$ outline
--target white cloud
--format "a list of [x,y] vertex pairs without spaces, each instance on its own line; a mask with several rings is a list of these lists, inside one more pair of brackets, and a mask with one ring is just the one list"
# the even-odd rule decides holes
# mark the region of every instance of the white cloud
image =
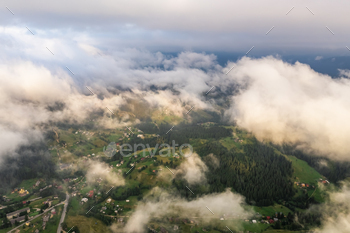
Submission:
[[[139,233],[146,232],[146,226],[152,219],[156,218],[158,219],[167,216],[176,216],[180,218],[190,218],[197,217],[196,220],[203,223],[207,223],[218,218],[213,216],[212,213],[205,207],[207,206],[217,216],[221,216],[224,214],[228,217],[247,217],[252,213],[244,209],[244,201],[243,197],[228,190],[222,193],[218,193],[202,196],[190,201],[184,199],[156,187],[157,188],[152,189],[146,200],[138,204],[135,210],[131,215],[125,227],[121,228],[116,224],[112,226],[113,232]],[[229,226],[233,229],[237,229],[240,227],[236,225],[237,226]]]
[[[93,39],[83,33],[73,33],[75,40],[74,44],[65,38],[56,40],[60,51],[68,51],[59,55],[52,55],[43,47],[44,52],[34,52],[47,42],[54,31],[38,33],[34,40],[22,35],[22,31],[14,26],[0,32],[6,38],[11,38],[11,42],[0,49],[0,59],[3,65],[0,74],[0,109],[7,114],[0,117],[0,125],[3,129],[16,134],[34,129],[39,130],[36,126],[51,121],[72,120],[80,122],[84,121],[91,111],[103,109],[105,116],[98,124],[109,128],[119,126],[121,122],[113,121],[107,117],[111,114],[106,111],[106,105],[113,110],[126,103],[126,99],[134,98],[144,100],[152,107],[170,110],[175,115],[182,116],[190,107],[212,109],[210,102],[202,95],[214,85],[228,95],[233,95],[231,87],[239,84],[239,91],[232,99],[233,103],[229,113],[231,120],[236,121],[242,127],[251,131],[261,140],[269,139],[277,143],[297,143],[305,150],[323,154],[333,158],[348,159],[349,150],[347,146],[350,129],[347,123],[349,116],[349,80],[345,78],[336,79],[317,73],[307,66],[299,63],[292,65],[270,57],[256,60],[245,58],[238,61],[235,67],[227,76],[223,73],[232,67],[232,62],[224,68],[217,64],[215,56],[190,52],[183,52],[173,58],[158,52],[154,53],[144,50],[132,49],[114,50],[104,53],[95,46]],[[66,103],[63,111],[49,112],[47,106],[59,102]],[[168,89],[154,92],[148,91],[151,85]],[[81,95],[90,93],[84,86],[88,86],[100,97]],[[133,93],[121,92],[119,87],[129,89]],[[19,142],[26,143],[26,136],[18,137]],[[18,50],[11,50],[9,44],[19,46]],[[71,75],[65,66],[69,67],[76,75]],[[347,71],[343,70],[340,75],[347,76]],[[169,90],[176,90],[178,94]]]
[[[275,48],[288,49],[290,53],[296,50],[302,53],[306,49],[317,51],[328,49],[329,51],[335,48],[344,51],[344,46],[348,33],[346,29],[349,25],[347,18],[348,14],[349,2],[344,0],[333,2],[326,1],[320,2],[314,0],[308,2],[308,6],[318,17],[313,16],[305,7],[304,1],[296,1],[293,10],[287,15],[285,15],[293,6],[277,0],[270,0],[262,2],[238,1],[231,1],[227,0],[214,2],[209,0],[179,1],[172,3],[158,0],[144,1],[137,0],[132,2],[124,0],[112,1],[102,0],[98,2],[90,0],[85,1],[79,0],[73,2],[65,0],[46,4],[39,0],[34,0],[30,2],[21,0],[9,2],[7,6],[16,14],[12,15],[4,6],[0,19],[1,25],[6,26],[19,25],[28,26],[33,32],[49,30],[69,31],[90,31],[91,35],[110,47],[116,45],[120,47],[135,47],[159,50],[159,49],[176,51],[197,49],[201,50],[246,52],[252,45],[256,46],[255,51]],[[343,36],[339,37],[337,41],[330,42],[330,33],[323,25],[328,25],[336,34],[341,32]],[[265,34],[272,26],[276,26],[266,37]],[[332,15],[335,17],[321,17],[325,15]],[[331,2],[332,7],[328,7]]]
[[86,177],[88,182],[91,183],[95,183],[97,179],[101,179],[103,183],[105,181],[108,185],[116,187],[118,186],[122,186],[125,184],[125,180],[122,176],[122,175],[115,172],[111,169],[109,168],[109,164],[101,162],[94,160],[96,161],[91,161],[88,166]]
[[350,135],[350,126],[348,122],[350,115],[350,81],[344,78],[334,79],[316,72],[306,65],[298,63],[292,65],[271,57],[255,60],[244,58],[237,62],[236,66],[229,74],[230,78],[241,86],[239,94],[232,98],[233,103],[231,108],[228,112],[232,121],[236,121],[238,125],[254,133],[259,140],[271,140],[276,143],[296,143],[306,151],[318,153],[332,158],[349,160],[350,150],[348,146]]
[[206,174],[205,174],[208,170],[208,168],[198,155],[199,154],[193,153],[188,158],[186,154],[185,153],[184,157],[187,157],[185,161],[180,164],[180,165],[176,171],[176,175],[178,174],[184,178],[190,185],[205,183],[206,183],[207,179],[206,178]]
[[[211,81],[213,73],[204,71],[221,69],[217,64],[213,55],[198,54],[190,52],[181,53],[178,57],[168,58],[160,53],[152,53],[135,49],[127,49],[100,55],[100,51],[92,45],[85,42],[90,40],[81,35],[76,38],[84,38],[78,47],[64,39],[57,40],[61,50],[70,52],[59,56],[54,46],[49,48],[56,54],[52,55],[45,47],[44,52],[34,52],[47,43],[45,33],[37,35],[35,40],[20,35],[21,31],[14,27],[0,33],[11,38],[12,43],[20,46],[19,50],[9,53],[10,47],[0,47],[0,59],[2,63],[0,73],[0,110],[7,113],[0,116],[0,127],[10,135],[16,135],[16,140],[1,147],[0,156],[19,145],[31,142],[30,138],[40,139],[40,136],[32,137],[33,134],[40,135],[42,125],[57,121],[82,122],[94,111],[99,110],[105,111],[105,115],[95,124],[107,128],[119,127],[122,123],[110,117],[106,107],[117,111],[120,106],[127,103],[127,99],[142,100],[152,108],[168,109],[169,113],[182,116],[189,105],[201,108],[211,108],[210,104],[205,103],[199,93],[205,92],[209,87],[204,81]],[[181,93],[177,95],[169,90],[148,91],[151,85],[162,87],[170,87]],[[48,107],[58,103],[63,103],[64,108],[60,111],[49,111]],[[119,91],[119,87],[131,89],[132,93]],[[97,95],[92,95],[84,86],[89,86]],[[64,66],[68,66],[76,75],[71,74]],[[166,65],[168,69],[159,69]],[[48,56],[52,60],[47,60]]]
[[323,204],[319,208],[323,216],[322,226],[318,229],[315,230],[315,232],[320,233],[345,233],[350,232],[350,213],[349,215],[350,207],[349,201],[350,197],[350,190],[349,186],[345,185],[342,189],[336,192],[330,194],[330,200]]

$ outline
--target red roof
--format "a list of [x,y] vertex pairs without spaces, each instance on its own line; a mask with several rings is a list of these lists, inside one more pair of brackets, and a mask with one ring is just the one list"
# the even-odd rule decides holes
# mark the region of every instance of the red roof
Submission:
[[92,189],[90,192],[89,190],[89,197],[91,198],[93,196],[94,192]]
[[26,204],[26,201],[21,202],[24,204]]
[[141,158],[141,160],[144,160],[146,158]]
[[268,221],[271,217],[269,216],[268,216],[266,217]]
[[155,170],[152,171],[155,172]]
[[271,219],[269,221],[270,224],[274,223],[274,221],[275,220]]

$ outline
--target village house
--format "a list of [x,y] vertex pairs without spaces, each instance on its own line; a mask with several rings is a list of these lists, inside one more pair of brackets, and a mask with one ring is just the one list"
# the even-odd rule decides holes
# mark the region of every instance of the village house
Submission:
[[8,220],[10,221],[12,225],[16,223],[17,221],[18,223],[21,222],[25,221],[25,216],[22,216],[17,218],[11,219]]
[[26,195],[30,193],[28,191],[23,189],[22,187],[18,192],[21,197],[25,196]]
[[41,203],[45,205],[45,203],[46,205],[47,203],[50,208],[52,203],[51,199],[46,199],[48,200]]
[[30,212],[30,208],[28,207],[23,209],[22,209],[6,214],[7,219],[9,219],[9,220],[13,218],[14,217],[19,217],[19,214],[23,212],[27,212],[28,213]]
[[90,191],[89,192],[88,197],[92,198],[94,193],[94,191],[92,190]]
[[44,215],[43,218],[43,230],[45,230],[46,224],[49,220],[49,215]]

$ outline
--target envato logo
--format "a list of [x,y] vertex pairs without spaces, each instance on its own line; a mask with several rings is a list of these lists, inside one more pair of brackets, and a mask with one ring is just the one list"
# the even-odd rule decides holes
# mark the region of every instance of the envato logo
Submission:
[[[103,148],[103,150],[104,154],[108,157],[113,157],[120,149],[120,154],[124,157],[129,157],[135,155],[140,155],[143,157],[147,156],[146,155],[146,147],[149,154],[152,158],[157,152],[158,150],[158,154],[162,157],[170,157],[171,155],[175,156],[179,156],[188,157],[192,155],[193,151],[193,147],[189,144],[183,144],[180,146],[174,142],[176,141],[174,140],[173,139],[171,147],[169,144],[165,143],[160,145],[158,144],[157,143],[153,149],[147,144],[146,145],[141,143],[132,145],[126,143],[119,146],[119,150],[118,150],[117,146],[115,142],[111,142],[108,146]],[[174,152],[176,147],[178,147],[178,153]],[[140,151],[140,153],[137,152]],[[129,153],[132,152],[134,153]]]

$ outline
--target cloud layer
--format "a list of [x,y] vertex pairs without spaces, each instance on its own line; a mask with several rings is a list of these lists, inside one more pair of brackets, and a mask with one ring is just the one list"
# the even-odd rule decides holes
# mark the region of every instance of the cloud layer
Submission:
[[232,97],[233,104],[228,112],[232,121],[236,121],[238,125],[252,132],[259,140],[271,140],[276,143],[287,143],[298,144],[302,149],[338,159],[350,160],[350,150],[348,146],[350,135],[350,125],[348,121],[350,114],[350,80],[346,78],[333,79],[328,76],[316,72],[306,65],[298,63],[292,64],[286,63],[277,58],[267,57],[255,60],[244,58],[236,63],[236,67],[230,72],[230,78],[239,85],[239,94]]
[[119,174],[114,172],[110,169],[108,164],[102,162],[96,161],[91,161],[88,167],[86,177],[88,182],[91,183],[95,183],[97,179],[101,179],[102,182],[114,187],[123,186],[125,183],[125,179]]
[[[270,0],[262,2],[254,2],[241,0],[237,1],[226,0],[222,1],[197,0],[189,2],[181,0],[175,3],[153,0],[145,2],[139,0],[131,2],[123,0],[113,1],[102,0],[98,2],[90,0],[84,1],[80,0],[72,2],[65,0],[58,2],[44,3],[39,0],[34,0],[30,2],[20,0],[8,2],[6,6],[12,10],[13,16],[4,6],[0,15],[1,25],[7,27],[15,25],[28,26],[34,32],[48,30],[58,30],[67,33],[67,28],[72,31],[84,31],[104,42],[104,47],[116,46],[121,47],[136,47],[166,51],[193,50],[246,52],[252,45],[257,46],[253,52],[268,50],[275,52],[277,47],[281,51],[293,52],[297,49],[300,53],[307,49],[319,52],[327,50],[332,52],[336,48],[344,54],[347,52],[345,46],[349,33],[346,29],[349,25],[347,18],[348,14],[349,2],[344,0],[319,2],[314,0],[306,2],[312,13],[305,7],[305,2],[298,0],[291,4],[275,0]],[[326,25],[335,32],[336,38],[326,29]],[[265,33],[273,26],[275,27],[266,37]],[[286,13],[294,6],[294,8],[287,16]],[[84,4],[84,10],[80,6]]]
[[[146,232],[146,226],[153,218],[163,218],[166,216],[170,217],[172,216],[180,218],[196,218],[196,221],[207,223],[219,218],[219,217],[224,215],[235,218],[241,218],[246,217],[251,214],[251,213],[243,208],[244,204],[243,205],[244,200],[242,196],[235,194],[228,190],[222,193],[206,195],[190,201],[181,198],[173,195],[157,187],[150,191],[150,193],[144,202],[139,204],[138,205],[130,217],[124,228],[121,228],[116,225],[112,226],[112,230],[115,232],[137,233]],[[207,206],[215,215],[215,216],[205,207]]]
[[[183,177],[190,185],[207,183],[206,182],[207,180],[205,174],[208,170],[208,168],[198,155],[199,154],[193,153],[192,153],[185,161],[181,163],[179,167],[176,169],[175,173],[181,177]],[[187,157],[185,153],[184,157]]]
[[314,232],[321,233],[343,233],[350,232],[350,205],[349,201],[350,197],[350,188],[348,184],[342,187],[342,189],[336,192],[330,193],[330,200],[326,203],[321,205],[320,209],[323,214],[323,218],[322,227]]
[[[16,27],[11,27],[0,32],[7,42],[0,50],[1,69],[0,74],[0,110],[5,113],[0,118],[1,137],[12,136],[14,140],[1,147],[0,154],[36,138],[40,139],[43,125],[59,121],[82,122],[94,111],[103,111],[103,117],[97,123],[102,127],[111,128],[120,126],[123,122],[111,119],[106,107],[116,111],[131,99],[142,102],[149,107],[162,109],[167,108],[172,114],[183,116],[188,106],[198,108],[213,109],[213,98],[206,99],[205,92],[215,85],[210,94],[220,91],[227,96],[232,96],[231,108],[225,114],[239,126],[253,132],[259,140],[271,140],[276,143],[289,143],[298,144],[304,150],[338,159],[349,160],[348,140],[350,129],[347,121],[350,115],[350,86],[347,69],[340,72],[344,78],[334,79],[316,72],[306,65],[298,63],[289,64],[276,57],[267,57],[259,59],[242,58],[235,63],[230,63],[225,67],[219,66],[214,55],[190,52],[183,52],[175,56],[169,56],[159,52],[154,53],[144,50],[127,48],[119,50],[112,50],[106,53],[97,48],[95,40],[84,33],[74,33],[74,42],[65,38],[56,39],[51,48],[56,55],[51,54],[43,45],[51,45],[55,31],[41,32],[33,39],[22,30]],[[57,112],[51,109],[61,103],[64,107]],[[97,94],[92,96],[85,86],[89,86]],[[223,74],[235,65],[227,76]],[[19,50],[12,50],[13,45],[19,46]],[[70,68],[75,75],[71,74],[66,67]],[[120,121],[129,121],[126,116]],[[37,53],[41,49],[46,50]]]

